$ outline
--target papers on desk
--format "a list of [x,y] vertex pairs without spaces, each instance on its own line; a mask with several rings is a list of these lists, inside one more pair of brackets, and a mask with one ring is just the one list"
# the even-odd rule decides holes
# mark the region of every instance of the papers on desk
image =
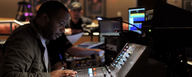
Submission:
[[98,46],[104,44],[104,42],[86,42],[79,44],[78,47],[87,48],[93,48]]
[[67,35],[67,39],[73,44],[78,40],[80,39],[83,34],[83,32],[80,33],[71,35]]
[[6,40],[0,40],[0,44],[5,44]]

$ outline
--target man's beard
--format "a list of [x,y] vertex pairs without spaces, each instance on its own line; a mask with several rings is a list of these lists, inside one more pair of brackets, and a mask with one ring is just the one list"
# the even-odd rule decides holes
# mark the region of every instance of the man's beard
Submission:
[[43,37],[48,40],[53,40],[54,39],[53,36],[54,35],[53,30],[54,29],[50,28],[47,26],[46,28],[42,29],[42,31],[41,32]]

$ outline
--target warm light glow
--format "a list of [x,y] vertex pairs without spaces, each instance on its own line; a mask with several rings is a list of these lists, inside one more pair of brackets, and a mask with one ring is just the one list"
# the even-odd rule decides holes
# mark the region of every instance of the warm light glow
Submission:
[[97,20],[103,20],[103,18],[101,17],[97,17]]

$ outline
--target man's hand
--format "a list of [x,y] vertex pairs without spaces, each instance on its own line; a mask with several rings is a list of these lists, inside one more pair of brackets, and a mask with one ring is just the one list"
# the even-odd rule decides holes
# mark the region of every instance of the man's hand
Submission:
[[99,62],[104,63],[105,62],[105,58],[103,57],[105,57],[104,52],[104,50],[98,49],[93,49],[95,52],[96,57],[96,61]]
[[66,36],[67,35],[71,35],[72,33],[72,32],[71,28],[66,28],[65,31]]
[[72,70],[56,70],[51,72],[51,77],[62,77],[65,76],[63,77],[68,76],[75,77],[75,76],[77,72]]
[[98,49],[93,49],[91,50],[96,52],[94,53],[100,56],[104,56],[104,50]]
[[56,63],[53,67],[55,70],[62,69],[62,67],[67,68],[67,64],[64,62],[59,61],[59,62]]

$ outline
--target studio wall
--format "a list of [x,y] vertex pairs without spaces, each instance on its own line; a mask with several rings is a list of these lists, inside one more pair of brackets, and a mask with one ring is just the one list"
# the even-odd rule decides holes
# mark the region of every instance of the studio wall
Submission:
[[[115,17],[119,16],[123,17],[123,20],[128,20],[128,8],[136,7],[137,5],[137,0],[105,0],[106,4],[105,2],[105,16],[108,17]],[[15,18],[18,7],[17,2],[19,1],[17,0],[0,0],[0,18]],[[182,6],[182,0],[167,0],[167,2],[171,4],[181,8]],[[79,0],[82,4],[84,7],[84,1],[86,0]]]
[[0,0],[0,18],[15,18],[17,11],[18,5],[17,4],[18,0]]

